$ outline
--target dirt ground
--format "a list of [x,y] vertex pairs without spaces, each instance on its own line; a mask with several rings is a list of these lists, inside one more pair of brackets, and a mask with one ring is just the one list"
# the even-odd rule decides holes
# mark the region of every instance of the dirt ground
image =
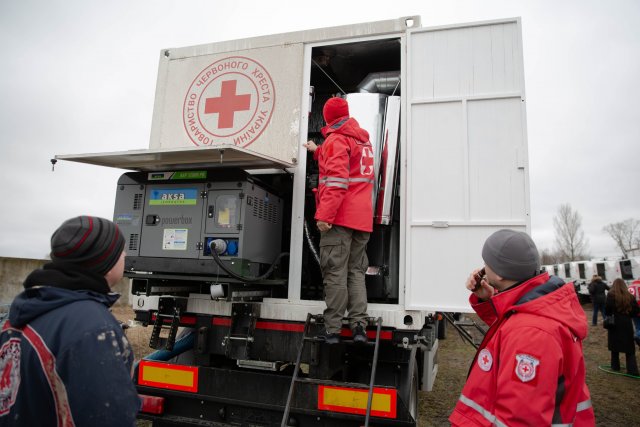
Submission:
[[[584,351],[587,369],[587,380],[596,416],[596,425],[601,427],[628,426],[638,425],[637,411],[635,407],[640,391],[640,380],[618,375],[609,374],[598,369],[598,365],[609,365],[610,355],[606,347],[607,332],[601,326],[602,318],[598,326],[589,326],[589,334],[584,344]],[[420,415],[418,425],[422,427],[432,427],[449,426],[447,419],[457,400],[464,384],[469,366],[475,353],[474,348],[462,340],[454,329],[450,327],[447,330],[447,338],[440,341],[439,359],[439,370],[432,392],[420,392]],[[138,326],[128,328],[127,333],[137,358],[149,353],[148,345],[151,329]],[[114,314],[120,320],[126,323],[133,318],[132,309],[125,307],[114,308]],[[584,304],[584,308],[590,325],[592,312],[590,304]],[[624,356],[622,355],[621,362],[624,367]]]

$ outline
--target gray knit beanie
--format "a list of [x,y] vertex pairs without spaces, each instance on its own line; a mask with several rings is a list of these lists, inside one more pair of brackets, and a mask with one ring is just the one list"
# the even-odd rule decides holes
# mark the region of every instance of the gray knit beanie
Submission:
[[535,244],[528,234],[506,229],[502,229],[492,234],[486,241],[482,250],[482,257],[486,265],[498,275],[507,280],[524,281],[537,275],[540,267],[538,250]]
[[53,234],[51,238],[51,260],[55,263],[70,263],[80,266],[85,269],[102,275],[106,274],[117,262],[124,248],[125,240],[123,234],[113,222],[103,218],[88,216],[80,216],[65,221]]

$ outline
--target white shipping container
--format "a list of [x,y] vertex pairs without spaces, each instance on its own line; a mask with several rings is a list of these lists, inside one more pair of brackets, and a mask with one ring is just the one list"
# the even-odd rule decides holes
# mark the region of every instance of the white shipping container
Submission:
[[[165,50],[161,51],[151,136],[148,150],[61,156],[56,158],[132,170],[153,171],[222,165],[250,168],[285,168],[294,176],[290,245],[291,254],[301,253],[303,242],[305,151],[302,145],[308,138],[310,103],[309,89],[313,48],[349,45],[373,50],[392,40],[398,47],[400,70],[401,116],[400,159],[401,219],[398,304],[371,304],[369,314],[382,316],[386,323],[402,328],[404,315],[437,310],[451,312],[470,311],[464,282],[470,271],[483,265],[480,253],[484,240],[497,229],[506,228],[530,232],[530,218],[526,119],[521,28],[519,18],[421,29],[419,16],[393,20],[305,31]],[[263,314],[282,319],[302,319],[307,312],[321,312],[325,303],[301,299],[299,258],[291,256],[287,299],[264,301]]]

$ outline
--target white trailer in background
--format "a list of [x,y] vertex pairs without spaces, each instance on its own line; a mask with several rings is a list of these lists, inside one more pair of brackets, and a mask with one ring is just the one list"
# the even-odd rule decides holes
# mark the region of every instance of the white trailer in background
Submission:
[[619,262],[610,260],[597,260],[593,262],[594,266],[595,274],[601,277],[603,281],[604,281],[610,285],[616,278],[620,277],[619,268]]
[[[423,28],[418,15],[392,20],[303,31],[161,51],[150,145],[148,150],[61,156],[56,158],[131,170],[120,179],[114,217],[127,237],[127,275],[131,277],[137,320],[154,325],[153,343],[156,348],[172,347],[177,325],[193,327],[197,332],[192,363],[142,361],[136,376],[140,391],[159,404],[144,408],[141,416],[155,425],[245,424],[315,426],[360,426],[372,417],[377,425],[416,425],[418,389],[430,390],[437,372],[437,312],[470,312],[464,282],[470,271],[482,265],[481,248],[486,237],[501,227],[530,232],[525,98],[520,19]],[[343,89],[349,99],[368,97],[382,107],[370,121],[355,111],[351,113],[381,139],[374,141],[377,182],[375,229],[369,246],[368,313],[373,318],[368,333],[375,346],[354,347],[345,328],[345,343],[333,348],[306,340],[323,310],[322,282],[314,262],[313,192],[318,171],[301,144],[318,136],[323,101]],[[282,251],[292,254],[277,265],[280,278],[251,282],[242,278],[262,273],[266,263],[258,258],[275,258],[271,243],[274,228]],[[217,265],[212,262],[213,240],[226,243]],[[252,214],[269,223],[268,230],[247,222]],[[158,335],[170,325],[169,336],[163,340]],[[258,245],[269,254],[250,252]],[[220,273],[224,264],[236,273]]]
[[621,260],[617,262],[619,276],[624,280],[629,283],[635,280],[640,279],[640,257],[632,257],[627,259]]

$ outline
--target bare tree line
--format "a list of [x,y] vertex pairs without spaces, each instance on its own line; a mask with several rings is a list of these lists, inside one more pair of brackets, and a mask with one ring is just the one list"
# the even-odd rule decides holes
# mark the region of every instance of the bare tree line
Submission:
[[[554,219],[555,245],[554,250],[544,249],[540,252],[542,265],[582,260],[591,258],[589,251],[587,239],[582,228],[582,216],[567,203],[560,206]],[[603,229],[616,243],[624,258],[629,256],[630,251],[640,248],[640,220],[630,218],[622,221],[606,225]]]

